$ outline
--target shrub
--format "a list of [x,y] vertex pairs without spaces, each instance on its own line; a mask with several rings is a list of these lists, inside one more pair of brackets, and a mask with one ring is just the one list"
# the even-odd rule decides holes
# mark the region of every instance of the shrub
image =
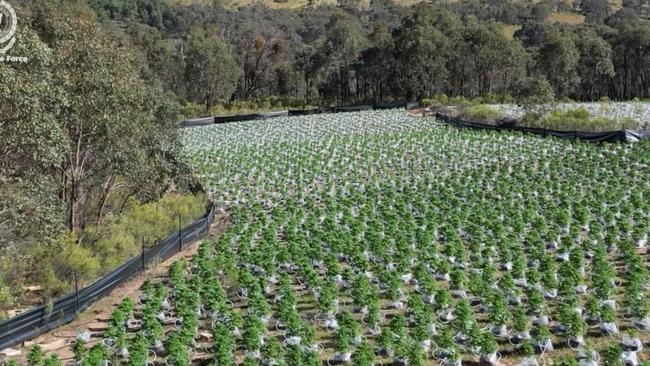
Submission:
[[540,78],[530,77],[531,78],[526,78],[519,82],[515,87],[514,97],[519,100],[524,104],[533,104],[533,105],[549,103],[553,101],[555,97],[553,89],[548,81],[544,78]]
[[474,100],[468,99],[462,96],[456,96],[458,97],[453,97],[448,99],[448,105],[452,105],[462,107],[469,107],[474,106],[480,104],[478,100]]
[[46,296],[54,296],[69,290],[73,288],[75,272],[80,283],[96,278],[100,270],[100,263],[98,259],[90,249],[79,244],[76,235],[72,233],[66,233],[59,237],[50,244],[36,247],[31,255],[38,264],[34,280],[38,282],[44,290]]
[[478,99],[483,103],[486,104],[494,104],[499,102],[502,98],[496,94],[488,93],[487,94]]
[[188,119],[193,118],[200,117],[205,115],[205,107],[196,103],[191,102],[187,102],[182,104],[179,112],[180,112],[182,119]]
[[529,127],[544,128],[559,130],[571,131],[575,130],[580,131],[605,131],[623,129],[633,129],[639,126],[638,122],[629,117],[619,120],[599,116],[593,117],[589,111],[583,108],[580,108],[567,111],[554,110],[547,114],[532,112],[526,113],[522,120],[522,124]]
[[93,232],[95,238],[85,241],[102,262],[102,268],[113,268],[119,265],[126,259],[139,253],[143,242],[147,245],[153,245],[155,241],[163,239],[178,230],[179,222],[179,215],[183,226],[187,225],[199,217],[204,213],[206,200],[205,195],[180,195],[170,194],[155,202],[142,204],[135,202],[118,218],[112,217],[106,217],[107,224]]
[[309,107],[305,101],[301,99],[289,97],[284,97],[273,96],[263,99],[243,101],[238,101],[231,103],[215,105],[210,112],[211,116],[218,115],[243,114],[270,111],[278,111],[290,109],[304,108]]
[[528,112],[523,116],[521,121],[523,126],[524,125],[530,127],[539,127],[540,125],[539,121],[540,121],[542,117],[539,113],[532,112]]
[[439,103],[444,106],[449,104],[449,98],[446,94],[442,93],[440,94],[435,94],[432,98],[432,100]]
[[[71,232],[62,235],[49,244],[36,246],[27,254],[38,265],[31,278],[32,284],[39,284],[44,290],[43,295],[47,298],[55,297],[74,289],[74,273],[76,272],[80,287],[86,286],[98,277],[116,268],[126,260],[140,253],[143,240],[146,245],[151,246],[158,240],[163,239],[178,230],[178,219],[180,215],[182,226],[188,225],[204,213],[206,200],[205,195],[178,195],[168,194],[157,202],[147,203],[131,202],[119,218],[108,213],[101,227],[87,227],[80,238]],[[8,306],[13,301],[5,301],[0,282],[0,306]]]
[[487,105],[478,105],[467,108],[463,114],[464,117],[471,120],[482,121],[493,122],[500,119],[504,117],[502,113]]

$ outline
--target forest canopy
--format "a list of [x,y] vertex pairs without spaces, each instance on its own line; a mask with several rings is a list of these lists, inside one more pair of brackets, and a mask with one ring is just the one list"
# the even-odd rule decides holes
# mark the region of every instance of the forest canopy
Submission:
[[[145,51],[151,71],[185,104],[196,103],[194,113],[208,114],[215,104],[234,104],[265,100],[275,104],[328,104],[381,103],[393,100],[420,100],[440,93],[450,97],[524,99],[532,97],[582,100],[650,98],[649,72],[650,36],[646,1],[624,1],[618,4],[603,0],[546,0],[541,2],[518,0],[465,0],[456,2],[434,1],[407,6],[388,0],[338,0],[336,4],[314,1],[280,10],[274,3],[257,2],[239,7],[226,1],[118,0],[92,0],[90,4],[104,22],[127,25],[127,32],[138,46]],[[222,73],[219,91],[208,96],[196,94],[197,79],[213,80]],[[195,69],[197,56],[204,62],[224,60],[199,76]],[[196,35],[203,31],[215,47],[197,47]]]

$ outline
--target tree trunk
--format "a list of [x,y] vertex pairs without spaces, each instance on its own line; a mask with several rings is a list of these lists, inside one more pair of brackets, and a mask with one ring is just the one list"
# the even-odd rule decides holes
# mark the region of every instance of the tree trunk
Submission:
[[102,196],[100,202],[96,218],[96,226],[99,227],[101,226],[101,220],[103,216],[103,211],[108,200],[115,187],[114,183],[114,178],[110,177],[108,181],[105,184]]
[[69,213],[68,223],[69,225],[69,229],[72,233],[74,231],[76,223],[75,221],[76,209],[75,210],[76,202],[76,184],[74,172],[71,175],[71,179],[70,181],[71,185],[70,190]]

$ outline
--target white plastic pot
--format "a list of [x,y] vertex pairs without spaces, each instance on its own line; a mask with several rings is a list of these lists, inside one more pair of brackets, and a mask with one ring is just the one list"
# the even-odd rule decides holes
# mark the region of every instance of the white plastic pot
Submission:
[[636,328],[644,331],[650,329],[650,317],[647,317],[644,319],[635,320],[633,323]]
[[441,363],[441,365],[446,366],[462,366],[462,360],[459,359],[457,360],[444,359]]
[[538,317],[533,318],[532,323],[537,326],[548,326],[550,320],[548,316],[547,315],[543,315]]
[[244,356],[247,358],[255,359],[259,359],[261,355],[260,351],[258,350],[254,350],[256,351],[246,351],[244,352]]
[[611,322],[609,323],[601,323],[599,327],[600,327],[601,332],[606,335],[615,336],[619,334],[619,330],[618,326],[615,322]]
[[547,341],[541,342],[537,342],[537,348],[542,352],[546,352],[553,351],[553,345],[550,339],[545,340]]
[[574,337],[569,337],[569,339],[567,341],[568,346],[573,349],[577,349],[582,347],[584,344],[584,337],[581,335]]
[[420,346],[423,352],[427,353],[430,351],[432,342],[430,339],[426,339],[420,342]]
[[490,330],[495,336],[500,337],[506,337],[508,334],[508,330],[506,325],[504,324],[500,324],[502,325],[493,325],[490,329]]
[[588,288],[588,286],[586,285],[577,285],[575,288],[576,295],[577,294],[585,294],[587,292]]
[[513,333],[509,338],[510,343],[515,344],[519,344],[526,340],[530,339],[530,332],[526,330],[527,331]]
[[499,354],[496,352],[486,355],[481,355],[480,358],[481,363],[484,364],[493,366],[498,365],[500,358]]
[[346,363],[350,362],[351,360],[352,353],[350,352],[340,353],[342,352],[336,352],[334,356],[334,360],[337,362],[341,362]]
[[625,336],[624,336],[621,342],[621,345],[624,350],[629,351],[633,351],[637,352],[642,350],[643,348],[643,342],[638,338],[632,338]]
[[532,357],[528,357],[523,359],[522,360],[522,366],[539,366],[539,364],[536,358]]
[[453,314],[451,308],[450,310],[442,311],[438,314],[438,319],[439,321],[444,323],[448,323],[454,320],[455,318],[455,316]]
[[639,365],[639,361],[638,357],[637,352],[633,351],[624,351],[622,354],[622,359],[623,363],[627,366],[637,366]]
[[77,339],[85,343],[86,343],[90,342],[91,338],[91,334],[90,331],[86,330],[84,330],[78,333],[76,339]]
[[544,298],[548,299],[552,299],[556,298],[558,293],[557,289],[549,289],[545,291],[544,292]]
[[451,290],[450,292],[452,296],[456,298],[465,299],[467,298],[467,294],[465,290]]

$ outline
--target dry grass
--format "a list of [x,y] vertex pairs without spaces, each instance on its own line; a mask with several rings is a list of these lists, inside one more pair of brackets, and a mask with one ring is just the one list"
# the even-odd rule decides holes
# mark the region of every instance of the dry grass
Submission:
[[514,39],[514,35],[517,31],[521,29],[521,25],[514,25],[504,24],[502,30],[503,35],[509,40],[513,40]]
[[581,14],[565,12],[553,12],[548,19],[548,22],[553,23],[561,23],[571,25],[578,25],[584,23],[585,17]]

